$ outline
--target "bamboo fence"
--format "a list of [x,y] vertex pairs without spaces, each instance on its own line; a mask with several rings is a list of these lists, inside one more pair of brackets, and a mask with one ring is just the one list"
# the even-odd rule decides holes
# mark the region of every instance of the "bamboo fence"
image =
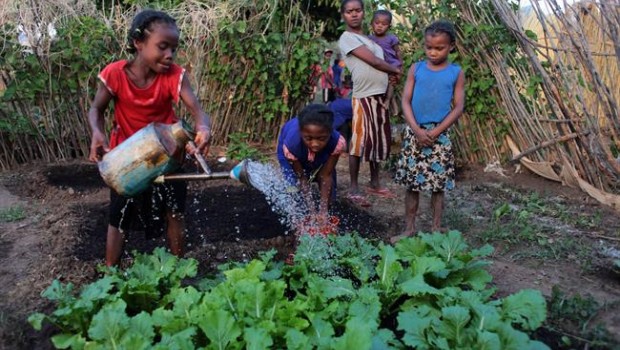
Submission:
[[[477,38],[484,49],[467,52],[466,48],[458,47],[466,55],[472,55],[480,65],[488,68],[496,78],[498,101],[506,112],[505,117],[510,123],[509,135],[503,140],[499,140],[489,131],[494,128],[493,121],[477,122],[464,116],[457,131],[457,143],[462,154],[470,161],[501,159],[508,153],[512,162],[518,162],[541,176],[573,186],[577,186],[600,201],[620,211],[620,159],[617,152],[620,148],[618,104],[620,100],[620,86],[616,83],[620,77],[620,5],[617,1],[583,2],[569,4],[552,0],[533,1],[529,13],[515,12],[505,0],[491,0],[496,13],[481,12],[472,1],[456,1],[463,19],[476,25],[502,24],[510,30],[520,45],[520,52],[510,56],[502,55],[499,48],[488,45],[490,39],[483,36]],[[540,94],[526,95],[525,91],[532,78],[540,79]],[[473,138],[485,144],[481,152],[469,152],[467,140]],[[524,58],[529,64],[525,67],[515,62]],[[531,32],[536,33],[537,40],[531,39]]]

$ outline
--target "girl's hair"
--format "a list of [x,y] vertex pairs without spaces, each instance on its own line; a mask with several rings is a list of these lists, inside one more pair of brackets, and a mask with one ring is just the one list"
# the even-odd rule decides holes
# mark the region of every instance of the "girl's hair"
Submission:
[[360,3],[362,10],[364,10],[364,4],[363,0],[342,0],[340,8],[340,13],[343,14],[345,10],[345,7],[349,2],[356,1]]
[[331,109],[325,105],[321,104],[309,104],[299,113],[298,117],[298,121],[300,129],[309,124],[321,126],[331,130],[333,129],[334,115]]
[[134,45],[134,40],[143,41],[147,38],[148,34],[146,31],[152,29],[151,26],[154,23],[168,24],[177,26],[174,18],[164,12],[148,9],[140,12],[133,19],[128,36],[128,51],[133,54],[137,51]]
[[388,19],[390,24],[391,24],[393,16],[392,16],[391,12],[386,10],[381,9],[374,12],[372,20],[373,21],[375,20],[377,16],[386,16]]
[[429,25],[425,30],[424,33],[425,36],[428,35],[434,36],[440,34],[446,34],[449,38],[451,44],[455,43],[456,39],[456,31],[454,25],[450,22],[446,20],[437,20]]

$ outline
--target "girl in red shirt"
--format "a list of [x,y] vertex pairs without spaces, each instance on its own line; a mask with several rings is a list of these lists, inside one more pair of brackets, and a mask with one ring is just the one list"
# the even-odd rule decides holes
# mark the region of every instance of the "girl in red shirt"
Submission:
[[[172,124],[178,121],[173,108],[173,103],[183,102],[194,118],[196,134],[195,141],[197,149],[193,151],[206,154],[211,133],[209,118],[202,108],[191,86],[183,68],[173,63],[175,53],[179,43],[179,31],[175,20],[166,13],[152,10],[144,10],[134,17],[128,36],[129,51],[134,54],[133,59],[117,61],[106,66],[99,75],[100,83],[88,114],[92,137],[89,160],[99,162],[104,154],[144,127],[153,122]],[[138,218],[146,225],[147,234],[156,229],[148,224],[154,221],[167,222],[167,236],[172,253],[178,256],[183,254],[184,209],[185,205],[186,188],[184,183],[172,185],[156,185],[136,198],[124,198],[111,190],[110,211],[106,245],[106,264],[110,266],[118,264],[121,255],[124,240],[123,231],[129,228],[132,221]],[[114,120],[109,145],[104,132],[104,113],[111,101],[114,101]],[[164,214],[167,220],[150,220]],[[173,188],[158,188],[158,186],[165,186]]]

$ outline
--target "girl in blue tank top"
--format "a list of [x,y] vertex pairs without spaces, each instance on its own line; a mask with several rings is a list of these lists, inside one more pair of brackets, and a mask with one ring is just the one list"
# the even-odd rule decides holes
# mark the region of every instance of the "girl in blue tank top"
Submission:
[[456,32],[453,25],[446,21],[436,21],[425,29],[424,36],[425,61],[415,63],[410,67],[402,96],[402,108],[408,126],[405,131],[394,180],[406,187],[405,204],[405,227],[403,233],[392,238],[392,243],[404,237],[413,235],[416,231],[415,223],[419,200],[419,191],[431,191],[431,207],[433,214],[431,231],[445,231],[441,226],[441,221],[444,199],[444,191],[454,189],[454,157],[448,131],[461,115],[464,108],[464,95],[465,75],[459,66],[448,61],[448,55],[455,47]]

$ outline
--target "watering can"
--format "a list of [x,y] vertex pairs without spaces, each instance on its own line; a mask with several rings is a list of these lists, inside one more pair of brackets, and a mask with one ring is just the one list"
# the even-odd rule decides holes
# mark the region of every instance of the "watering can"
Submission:
[[192,134],[185,122],[181,121],[174,124],[152,123],[141,129],[109,152],[105,154],[98,164],[99,171],[105,183],[120,195],[130,197],[138,194],[145,190],[157,176],[176,170],[181,165],[185,144],[191,139]]
[[240,163],[230,172],[212,173],[204,159],[200,154],[196,154],[196,158],[206,174],[186,174],[164,175],[179,168],[182,162],[185,146],[188,142],[193,145],[191,139],[193,135],[188,126],[183,120],[174,124],[152,123],[141,129],[109,152],[105,154],[98,165],[100,173],[105,183],[119,194],[128,197],[135,196],[148,188],[151,183],[162,183],[166,181],[210,180],[232,178],[249,185],[250,181],[247,172],[247,159]]

